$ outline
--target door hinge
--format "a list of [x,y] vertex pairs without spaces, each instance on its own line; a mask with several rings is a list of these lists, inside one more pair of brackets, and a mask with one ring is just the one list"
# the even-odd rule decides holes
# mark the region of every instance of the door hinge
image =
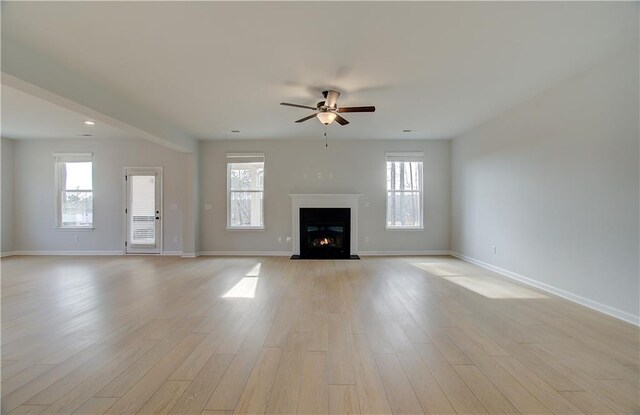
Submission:
[[128,211],[126,207],[125,209],[125,213],[128,213]]
[[125,248],[127,245],[127,241],[124,242]]
[[125,177],[125,181],[127,181],[128,177],[127,175],[123,176]]

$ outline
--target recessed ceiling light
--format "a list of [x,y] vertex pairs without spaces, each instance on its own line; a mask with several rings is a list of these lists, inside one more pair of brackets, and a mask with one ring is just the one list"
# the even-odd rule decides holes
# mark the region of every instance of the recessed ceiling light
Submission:
[[240,133],[240,130],[231,130],[232,133]]
[[80,133],[82,134],[78,134],[78,136],[83,137],[92,137],[93,135],[94,134],[84,133]]
[[409,129],[403,129],[402,132],[405,133],[410,133],[414,131],[410,129]]
[[84,121],[85,126],[86,125],[90,125],[91,126],[95,125],[95,122],[90,120],[86,120],[88,121]]

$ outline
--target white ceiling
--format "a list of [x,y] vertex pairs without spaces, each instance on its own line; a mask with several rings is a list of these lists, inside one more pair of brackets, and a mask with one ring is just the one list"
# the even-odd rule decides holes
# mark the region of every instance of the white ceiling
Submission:
[[[12,39],[89,78],[168,121],[191,136],[201,139],[247,138],[313,138],[321,136],[324,127],[316,119],[294,125],[295,120],[308,114],[307,110],[278,106],[281,100],[314,106],[323,88],[333,87],[343,92],[339,105],[375,105],[378,111],[372,114],[347,114],[350,126],[330,125],[329,134],[336,138],[451,138],[484,121],[624,47],[637,46],[638,4],[597,2],[401,2],[4,2],[2,6],[2,39]],[[6,119],[5,110],[12,116],[31,110],[24,100],[6,98],[2,93],[3,124],[8,121],[13,134],[47,134],[54,124],[44,128],[26,117],[19,123]],[[415,133],[403,134],[402,129],[413,129]]]
[[[84,122],[91,119],[79,113],[42,99],[33,96],[3,84],[1,92],[1,115],[0,132],[2,137],[14,139],[90,139],[94,138],[99,139],[134,138],[135,136],[101,122],[97,122],[94,126],[85,125]],[[84,137],[80,134],[92,134],[92,137]]]

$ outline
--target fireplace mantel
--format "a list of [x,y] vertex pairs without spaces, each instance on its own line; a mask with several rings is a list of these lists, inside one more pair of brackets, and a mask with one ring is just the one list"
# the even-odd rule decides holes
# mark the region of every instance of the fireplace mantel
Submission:
[[289,194],[292,200],[292,231],[293,255],[300,255],[300,208],[350,208],[351,214],[351,225],[350,248],[352,255],[358,255],[358,249],[357,245],[358,237],[358,201],[361,194]]

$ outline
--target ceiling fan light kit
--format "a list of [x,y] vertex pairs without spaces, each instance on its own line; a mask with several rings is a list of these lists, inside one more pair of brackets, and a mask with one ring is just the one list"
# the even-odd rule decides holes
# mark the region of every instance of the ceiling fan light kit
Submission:
[[337,101],[340,95],[340,92],[333,90],[327,90],[322,93],[325,100],[317,103],[316,108],[308,106],[282,102],[281,105],[313,110],[317,112],[309,116],[300,119],[294,122],[299,123],[312,118],[317,117],[320,122],[326,126],[336,121],[343,126],[349,124],[349,121],[348,121],[337,113],[370,112],[375,112],[375,106],[347,107],[337,107]]
[[324,124],[324,125],[328,125],[332,123],[336,118],[337,114],[332,112],[326,111],[328,112],[320,112],[316,115],[320,122]]

